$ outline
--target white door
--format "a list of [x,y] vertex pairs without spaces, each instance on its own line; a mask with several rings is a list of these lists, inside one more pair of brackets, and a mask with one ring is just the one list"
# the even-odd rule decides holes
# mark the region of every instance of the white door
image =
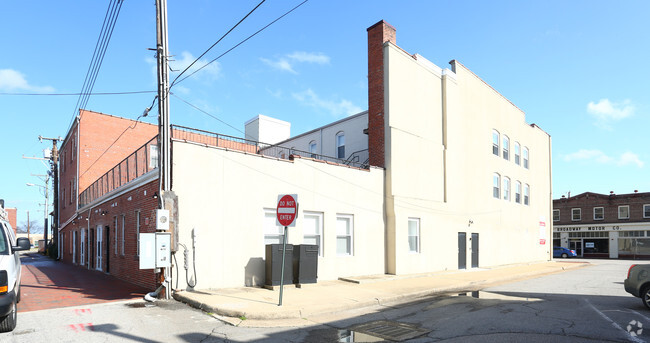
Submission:
[[77,231],[73,231],[72,242],[72,261],[74,265],[76,262],[76,245]]
[[81,229],[80,240],[80,263],[81,265],[85,265],[85,229]]
[[103,235],[102,226],[100,225],[101,226],[97,226],[96,235],[96,269],[98,270],[102,270],[102,240]]

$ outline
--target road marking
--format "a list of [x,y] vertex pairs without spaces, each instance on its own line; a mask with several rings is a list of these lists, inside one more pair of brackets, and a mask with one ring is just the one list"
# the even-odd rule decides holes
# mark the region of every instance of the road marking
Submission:
[[604,319],[609,322],[615,328],[621,331],[627,336],[628,336],[631,341],[639,343],[645,343],[645,341],[633,336],[625,329],[620,326],[615,322],[594,306],[592,305],[588,299],[585,299],[585,302],[597,313]]

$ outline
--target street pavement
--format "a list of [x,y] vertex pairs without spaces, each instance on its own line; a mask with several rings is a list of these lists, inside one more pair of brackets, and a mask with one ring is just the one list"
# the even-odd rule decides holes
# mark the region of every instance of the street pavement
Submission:
[[364,309],[370,310],[378,305],[387,306],[424,300],[434,295],[455,292],[475,291],[485,287],[556,273],[589,265],[589,262],[553,261],[464,270],[400,276],[388,275],[366,276],[342,280],[324,281],[298,288],[291,284],[284,287],[282,305],[279,306],[279,288],[270,289],[248,287],[174,292],[174,298],[212,314],[232,325],[250,327],[303,326],[310,325],[310,321],[323,322],[334,319],[338,320],[347,315],[354,316]]
[[21,291],[21,301],[18,305],[18,313],[24,312],[75,306],[104,303],[121,300],[140,299],[147,293],[151,291],[118,279],[104,273],[56,261],[35,252],[29,252],[21,255],[22,270]]

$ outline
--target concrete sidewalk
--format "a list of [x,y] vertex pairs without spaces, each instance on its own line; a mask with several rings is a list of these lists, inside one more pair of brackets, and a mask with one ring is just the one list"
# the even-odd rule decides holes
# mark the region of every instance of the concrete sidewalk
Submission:
[[297,288],[292,284],[284,285],[282,306],[278,306],[279,300],[279,286],[274,290],[250,287],[209,290],[181,291],[174,294],[175,299],[218,316],[222,319],[234,325],[247,326],[297,326],[310,324],[305,319],[317,316],[336,314],[352,310],[359,310],[378,305],[390,305],[418,301],[437,294],[476,290],[501,283],[516,281],[588,266],[587,262],[550,261],[537,263],[504,266],[487,269],[475,269],[399,276],[389,275],[376,275],[332,281],[320,281],[316,284]]

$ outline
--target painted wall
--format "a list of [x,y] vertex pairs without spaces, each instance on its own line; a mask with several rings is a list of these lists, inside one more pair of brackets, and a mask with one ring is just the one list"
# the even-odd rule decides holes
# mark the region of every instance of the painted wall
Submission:
[[[179,229],[179,243],[192,247],[191,233],[193,229],[196,236],[196,263],[198,283],[197,288],[212,288],[263,285],[265,275],[265,250],[263,224],[265,209],[275,211],[278,194],[297,194],[299,199],[299,217],[295,228],[289,228],[288,243],[301,245],[303,238],[301,222],[305,211],[323,212],[323,257],[318,258],[318,280],[330,280],[346,276],[384,273],[384,257],[383,170],[374,168],[364,170],[303,159],[289,161],[207,147],[175,141],[173,145],[173,190],[178,197]],[[353,214],[353,256],[338,256],[336,249],[336,214]],[[197,161],[201,161],[201,168],[195,168]],[[180,278],[181,289],[185,281]]]

